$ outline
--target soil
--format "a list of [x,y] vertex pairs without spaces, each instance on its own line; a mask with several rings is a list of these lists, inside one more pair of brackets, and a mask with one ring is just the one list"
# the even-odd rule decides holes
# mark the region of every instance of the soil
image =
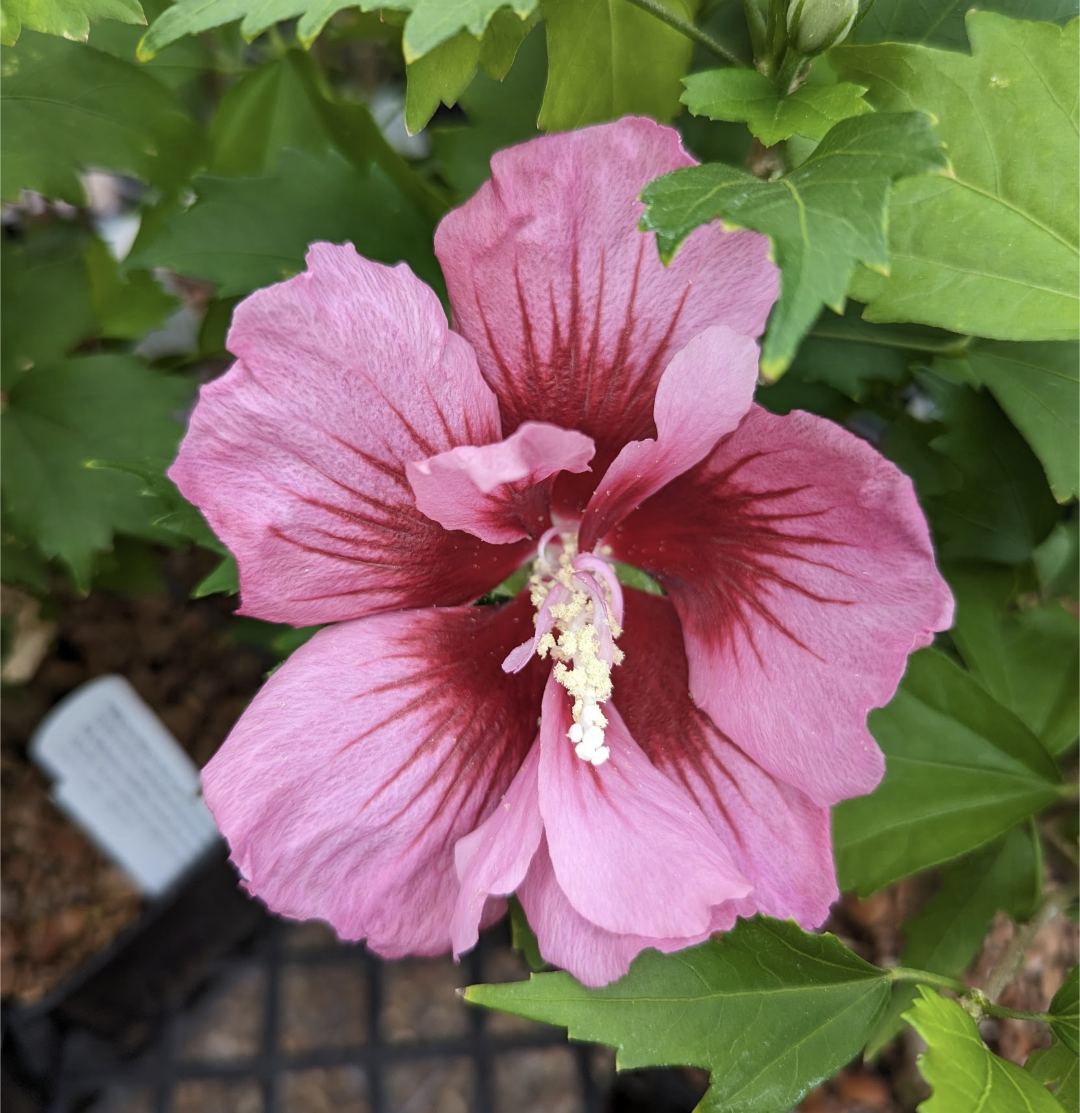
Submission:
[[165,591],[128,597],[99,591],[82,598],[60,580],[54,583],[50,599],[55,634],[28,684],[6,688],[0,711],[2,742],[0,749],[0,867],[3,879],[0,891],[0,985],[4,996],[25,1004],[40,998],[89,957],[100,951],[139,916],[143,906],[137,890],[50,801],[48,780],[27,758],[27,746],[35,727],[54,704],[86,681],[107,673],[124,675],[200,767],[209,760],[259,686],[271,661],[232,640],[226,629],[235,602],[219,596],[193,602],[189,590],[216,563],[212,555],[196,551],[161,553]]

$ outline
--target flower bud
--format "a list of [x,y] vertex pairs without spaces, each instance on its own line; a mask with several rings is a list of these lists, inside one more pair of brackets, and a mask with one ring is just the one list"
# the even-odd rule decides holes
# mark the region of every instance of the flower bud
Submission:
[[787,12],[786,21],[789,43],[803,55],[813,56],[821,53],[842,41],[850,31],[858,11],[858,0],[791,0]]

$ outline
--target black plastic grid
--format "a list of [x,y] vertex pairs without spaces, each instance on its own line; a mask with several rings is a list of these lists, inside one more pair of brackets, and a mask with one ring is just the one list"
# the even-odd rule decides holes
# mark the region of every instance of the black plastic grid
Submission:
[[[495,1083],[497,1060],[515,1052],[568,1046],[564,1032],[545,1026],[531,1026],[514,1032],[492,1031],[492,1014],[477,1008],[466,1007],[467,1028],[461,1035],[389,1040],[383,1026],[389,965],[359,945],[333,943],[312,948],[290,947],[287,939],[297,926],[269,918],[244,949],[217,961],[208,972],[205,987],[189,1005],[166,1016],[152,1046],[132,1060],[116,1056],[104,1041],[76,1027],[66,1031],[58,1042],[47,1107],[48,1113],[76,1113],[89,1108],[106,1112],[111,1105],[99,1103],[102,1092],[141,1091],[152,1095],[147,1103],[129,1107],[161,1113],[176,1113],[178,1090],[186,1083],[254,1083],[261,1094],[261,1113],[296,1113],[297,1106],[283,1103],[284,1082],[291,1073],[320,1068],[361,1068],[366,1084],[366,1107],[373,1113],[403,1113],[403,1109],[437,1109],[437,1101],[394,1103],[387,1084],[387,1073],[400,1064],[440,1061],[472,1064],[472,1095],[469,1109],[478,1113],[525,1113],[498,1104]],[[286,970],[327,966],[360,968],[367,986],[364,1022],[368,1038],[360,1045],[289,1051],[283,1047],[283,975]],[[243,976],[256,972],[263,978],[261,1037],[257,1054],[221,1061],[182,1057],[181,1044],[194,1019],[206,1014]],[[576,1113],[598,1113],[607,1107],[605,1081],[597,1078],[597,1050],[589,1045],[569,1044],[576,1069],[570,1104],[562,1104]],[[462,959],[462,983],[469,984],[489,978],[492,958],[509,947],[506,927],[501,925],[484,934],[476,950]]]

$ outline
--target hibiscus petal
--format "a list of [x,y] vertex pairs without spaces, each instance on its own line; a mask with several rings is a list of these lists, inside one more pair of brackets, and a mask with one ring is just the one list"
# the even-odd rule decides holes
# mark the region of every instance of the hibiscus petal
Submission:
[[952,597],[935,567],[930,537],[910,481],[870,446],[829,421],[801,412],[778,418],[755,405],[737,431],[720,443],[708,459],[667,486],[621,523],[609,537],[616,556],[649,571],[667,590],[683,623],[692,698],[724,733],[767,771],[802,790],[821,806],[871,791],[884,771],[883,757],[866,727],[867,711],[889,702],[904,671],[907,656],[951,624]]
[[424,459],[459,445],[493,442],[502,437],[495,399],[481,377],[469,345],[448,330],[438,298],[403,265],[391,268],[359,258],[352,247],[318,244],[309,249],[307,273],[248,297],[236,310],[228,344],[239,360],[224,376],[204,387],[171,476],[238,558],[243,612],[269,620],[305,625],[356,617],[393,607],[459,603],[479,596],[506,577],[521,561],[529,546],[494,548],[469,535],[449,533],[418,510],[405,471],[407,461]]
[[609,722],[604,736],[611,757],[598,767],[577,757],[567,734],[572,721],[568,696],[552,676],[544,695],[540,738],[539,799],[548,845],[559,885],[576,911],[594,924],[611,932],[663,938],[691,936],[709,929],[712,906],[744,896],[751,888],[687,792],[659,772],[646,758],[610,703],[603,706]]
[[416,506],[426,515],[449,530],[462,530],[496,545],[539,537],[550,524],[550,495],[555,476],[561,471],[585,472],[594,453],[593,441],[583,434],[546,424],[529,422],[519,427],[512,436],[498,443],[481,446],[463,446],[419,462],[407,464],[406,471],[416,498]]
[[546,842],[542,842],[531,863],[527,876],[518,890],[518,897],[535,934],[541,955],[547,961],[566,970],[585,986],[603,986],[624,975],[633,959],[644,949],[651,947],[668,953],[703,941],[711,934],[709,929],[688,937],[663,939],[609,932],[593,924],[574,909],[556,879]]
[[523,880],[542,837],[543,827],[538,804],[538,780],[539,746],[534,745],[499,804],[482,824],[459,840],[455,849],[455,860],[460,889],[451,925],[454,955],[470,950],[478,940],[480,923],[488,898],[492,896],[507,896],[515,891]]
[[367,938],[371,948],[388,957],[445,952],[451,947],[450,925],[459,889],[454,863],[454,845],[492,813],[535,739],[544,670],[538,664],[511,678],[500,669],[508,647],[522,640],[531,624],[529,601],[525,596],[503,608],[469,607],[379,615],[327,628],[302,647],[270,678],[204,772],[205,797],[251,890],[276,911],[295,918],[324,918],[346,939]]
[[[491,178],[466,205],[445,216],[436,233],[436,251],[446,276],[456,329],[474,346],[484,376],[498,394],[505,433],[527,420],[542,420],[588,433],[597,443],[596,473],[600,475],[626,441],[651,436],[653,396],[662,371],[674,354],[707,326],[723,323],[748,336],[761,335],[779,284],[766,237],[750,232],[724,232],[718,223],[695,230],[667,268],[659,261],[654,235],[636,231],[643,208],[637,197],[651,179],[693,163],[674,130],[638,117],[606,125],[540,138],[494,155]],[[580,515],[597,480],[594,476],[564,476],[556,487],[556,500]]]
[[654,766],[683,786],[701,808],[740,869],[754,885],[752,893],[724,909],[749,917],[759,912],[781,919],[792,917],[805,929],[817,928],[826,918],[831,904],[838,896],[832,854],[828,809],[815,804],[804,793],[765,772],[717,728],[706,713],[694,705],[689,694],[688,668],[679,619],[669,599],[626,589],[624,632],[619,644],[625,653],[613,697],[629,730]]
[[612,526],[655,492],[708,455],[720,438],[735,429],[751,405],[758,372],[758,347],[753,340],[724,326],[712,326],[693,338],[672,360],[666,369],[656,390],[654,412],[657,437],[625,444],[599,484],[585,512],[580,529],[580,547],[587,552]]

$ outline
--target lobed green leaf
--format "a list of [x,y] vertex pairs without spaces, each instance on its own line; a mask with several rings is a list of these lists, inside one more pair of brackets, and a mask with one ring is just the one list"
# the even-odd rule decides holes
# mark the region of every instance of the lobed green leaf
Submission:
[[146,19],[139,0],[5,0],[0,7],[0,45],[14,46],[23,28],[68,39],[85,42],[89,35],[90,20],[114,20],[131,24],[146,24]]
[[857,1054],[881,1012],[888,994],[888,974],[859,958],[832,936],[808,935],[792,923],[760,918],[739,922],[733,931],[699,946],[665,956],[649,949],[637,957],[626,976],[607,987],[588,990],[565,973],[535,974],[526,982],[469,987],[466,1000],[568,1028],[573,1037],[616,1046],[619,1069],[656,1065],[698,1065],[710,1070],[711,1086],[699,1109],[721,1113],[786,1113],[812,1088]]
[[920,987],[919,998],[906,1018],[917,1030],[929,1046],[918,1058],[920,1072],[933,1089],[933,1095],[918,1106],[920,1113],[1060,1113],[1060,1106],[1041,1084],[1020,1068],[996,1056],[984,1045],[974,1022],[955,1001],[949,1000],[924,987]]
[[750,131],[766,146],[771,146],[796,134],[820,141],[839,120],[873,112],[872,108],[863,98],[866,88],[849,83],[826,85],[805,84],[786,96],[780,96],[771,80],[755,70],[728,68],[706,71],[688,76],[683,82],[685,89],[681,99],[693,115],[705,115],[711,119],[746,123]]
[[886,206],[893,181],[907,176],[944,172],[947,162],[927,116],[917,113],[886,113],[845,119],[833,127],[806,162],[776,181],[768,182],[718,162],[676,171],[649,184],[641,195],[647,206],[641,227],[656,232],[662,254],[670,256],[692,229],[720,216],[726,226],[751,228],[769,235],[782,273],[780,297],[772,312],[762,354],[762,369],[767,378],[777,378],[791,362],[801,340],[825,304],[842,313],[848,282],[858,261],[884,270],[889,265],[885,224]]

